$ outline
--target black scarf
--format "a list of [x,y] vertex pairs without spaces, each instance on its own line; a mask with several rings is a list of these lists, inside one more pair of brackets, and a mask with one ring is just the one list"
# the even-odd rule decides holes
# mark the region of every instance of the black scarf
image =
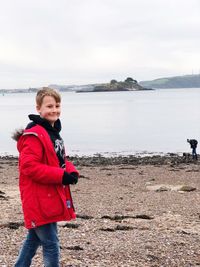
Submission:
[[31,122],[27,125],[26,129],[30,129],[31,128],[37,124],[43,127],[47,131],[54,146],[55,151],[57,155],[59,161],[60,167],[65,168],[65,152],[63,139],[61,137],[59,133],[61,130],[61,123],[59,119],[54,123],[54,126],[51,125],[48,120],[45,119],[40,117],[39,115],[30,114],[29,117],[29,119],[33,122]]

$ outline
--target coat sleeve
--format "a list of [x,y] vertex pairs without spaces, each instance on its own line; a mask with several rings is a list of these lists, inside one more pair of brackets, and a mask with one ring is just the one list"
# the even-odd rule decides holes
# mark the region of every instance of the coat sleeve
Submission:
[[73,163],[67,160],[65,161],[66,165],[66,172],[70,173],[74,172],[78,174],[76,175],[79,175],[79,173],[73,164]]
[[41,142],[37,137],[33,135],[28,135],[30,136],[26,136],[22,137],[23,141],[21,145],[19,163],[19,169],[21,174],[26,176],[38,183],[45,184],[62,184],[62,179],[64,171],[62,168],[48,165],[43,163],[45,155],[44,154],[44,150],[43,146]]

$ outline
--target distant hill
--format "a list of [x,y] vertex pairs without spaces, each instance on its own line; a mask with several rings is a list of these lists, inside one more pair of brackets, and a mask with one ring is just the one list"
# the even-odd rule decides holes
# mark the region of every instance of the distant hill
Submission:
[[61,92],[70,92],[75,91],[75,92],[80,90],[85,91],[92,91],[96,85],[95,84],[81,85],[63,85],[51,84],[47,86],[54,89],[55,89]]
[[171,77],[165,78],[161,78],[149,81],[143,81],[139,82],[139,84],[145,87],[156,89],[157,88],[196,88],[200,88],[200,74],[196,75],[188,75]]

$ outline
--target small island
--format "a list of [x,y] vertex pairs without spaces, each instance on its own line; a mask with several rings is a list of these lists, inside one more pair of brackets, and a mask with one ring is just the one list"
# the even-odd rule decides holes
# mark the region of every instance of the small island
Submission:
[[153,89],[146,88],[138,84],[137,80],[134,79],[130,77],[129,77],[122,81],[118,81],[114,79],[111,80],[110,83],[97,84],[92,87],[78,90],[76,90],[77,93],[94,92],[107,92],[126,91],[136,91],[147,90],[151,90]]

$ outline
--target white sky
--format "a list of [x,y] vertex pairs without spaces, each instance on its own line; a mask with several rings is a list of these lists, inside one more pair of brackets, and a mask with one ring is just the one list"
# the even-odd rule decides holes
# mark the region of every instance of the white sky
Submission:
[[7,88],[23,88],[44,86],[52,83],[61,84],[83,84],[101,82],[108,82],[112,79],[123,80],[129,76],[139,81],[169,76],[200,73],[200,0],[65,0],[0,0],[0,89]]

